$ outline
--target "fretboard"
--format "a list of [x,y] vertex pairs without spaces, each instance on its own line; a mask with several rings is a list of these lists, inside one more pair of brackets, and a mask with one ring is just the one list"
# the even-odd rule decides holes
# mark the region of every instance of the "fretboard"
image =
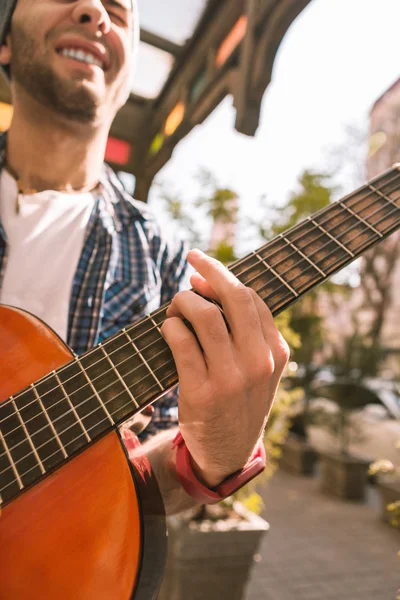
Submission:
[[[6,504],[36,482],[144,408],[177,384],[178,378],[172,355],[161,333],[167,307],[164,306],[110,338],[102,344],[38,381],[0,405],[0,495],[2,504]],[[400,167],[395,167],[336,203],[332,204],[266,244],[255,252],[233,264],[230,269],[242,282],[256,291],[275,315],[357,258],[364,252],[387,237],[400,227]]]

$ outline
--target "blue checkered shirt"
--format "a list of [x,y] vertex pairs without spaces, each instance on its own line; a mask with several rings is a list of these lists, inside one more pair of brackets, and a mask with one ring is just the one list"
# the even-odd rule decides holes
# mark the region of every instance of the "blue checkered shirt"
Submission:
[[[124,190],[119,180],[110,168],[104,165],[93,210],[85,234],[83,248],[74,278],[69,310],[67,343],[78,356],[134,321],[155,310],[162,304],[172,299],[177,291],[189,288],[185,246],[180,242],[167,240],[152,212],[144,203],[133,200]],[[164,396],[153,405],[155,409],[152,420],[142,438],[177,424],[177,390]],[[0,221],[0,287],[4,275],[7,257],[7,237]],[[6,135],[0,138],[0,173],[5,163]]]

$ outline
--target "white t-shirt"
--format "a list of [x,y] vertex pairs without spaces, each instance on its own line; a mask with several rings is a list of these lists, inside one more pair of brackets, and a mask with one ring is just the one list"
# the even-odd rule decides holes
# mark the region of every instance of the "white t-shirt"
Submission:
[[94,199],[92,193],[64,193],[52,191],[45,191],[29,195],[19,195],[19,210],[17,211],[18,190],[16,180],[3,168],[0,177],[0,218],[7,236],[8,254],[3,282],[0,291],[0,303],[24,309],[39,317],[54,329],[62,339],[66,341],[70,298],[74,276],[82,249],[85,231],[94,203]]

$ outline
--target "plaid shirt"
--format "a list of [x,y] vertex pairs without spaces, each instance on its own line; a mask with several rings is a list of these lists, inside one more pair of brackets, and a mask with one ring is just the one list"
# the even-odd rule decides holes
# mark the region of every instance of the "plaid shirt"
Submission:
[[[79,355],[101,342],[124,327],[156,309],[162,304],[172,299],[177,291],[189,288],[185,248],[182,243],[171,244],[165,239],[153,214],[144,203],[135,201],[126,193],[113,171],[104,165],[94,207],[85,234],[83,247],[74,278],[70,303],[67,342],[74,352]],[[152,420],[143,437],[177,424],[177,390],[166,395],[153,405],[155,409]],[[7,257],[7,241],[4,229],[0,221],[0,287],[4,275]],[[5,163],[6,135],[1,135],[0,140],[0,173]]]

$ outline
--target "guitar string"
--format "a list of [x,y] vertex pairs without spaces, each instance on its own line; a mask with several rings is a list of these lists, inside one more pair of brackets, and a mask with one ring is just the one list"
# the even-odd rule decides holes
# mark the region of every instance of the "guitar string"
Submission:
[[[84,436],[84,434],[82,433],[76,438],[74,439],[78,439],[80,437]],[[28,472],[35,468],[37,468],[37,464],[36,466],[32,467],[32,469],[29,469]],[[12,467],[7,467],[2,473],[11,468]],[[26,471],[21,477],[26,475],[27,473]],[[25,458],[23,457],[24,458],[19,459],[18,463],[19,462]],[[12,485],[13,482],[12,482],[5,487],[8,487],[8,485]],[[50,455],[50,456],[46,458],[49,458],[53,455]],[[155,385],[154,383],[152,387],[156,386]],[[67,444],[67,445],[71,443],[72,443],[72,441]],[[106,418],[102,420],[107,420]],[[89,430],[92,429],[91,427]],[[59,452],[59,451],[60,450],[56,451]],[[3,489],[5,489],[4,487]],[[97,424],[96,425],[97,427]]]
[[[245,257],[237,261],[229,267],[232,271],[238,266],[244,265],[245,263],[249,261],[249,257]],[[323,232],[315,238],[311,240],[300,249],[301,251],[306,249],[309,245],[314,243],[325,236],[327,235]],[[286,241],[286,248],[291,245],[308,235],[311,232],[307,231],[302,234],[291,240],[289,244]],[[144,320],[140,320],[139,322],[135,323],[125,329],[130,332],[134,332],[135,329],[141,326],[144,322]],[[167,305],[163,305],[158,309],[151,314],[148,318],[155,317],[161,314],[165,310]],[[349,208],[354,207],[357,203],[366,199],[371,196],[371,191],[368,191],[367,195],[362,198],[356,198],[354,204],[349,206]],[[118,334],[106,341],[104,344],[106,344],[111,341],[116,341],[120,337],[125,335],[122,333],[118,333]],[[257,251],[258,255],[266,249],[268,249],[268,246],[274,242],[274,240],[272,240]],[[57,373],[60,374],[71,365],[73,361],[61,367],[57,371]],[[153,325],[152,325],[150,329],[143,334],[138,337],[137,340],[151,332],[158,328]],[[237,274],[238,278],[244,274],[252,269],[257,263],[253,263],[248,269]],[[396,176],[385,183],[383,187],[387,186],[387,185],[400,177],[399,173],[396,170]],[[280,248],[268,255],[268,260],[283,250]],[[97,346],[85,353],[85,357],[90,355],[99,349]],[[341,226],[348,221],[352,219],[357,218],[353,215],[349,215],[345,220],[340,223]],[[345,232],[341,232],[341,234],[345,233],[346,234],[354,228],[360,225],[361,222],[357,221],[352,227]],[[299,254],[298,250],[295,250],[285,257],[285,261],[292,256]],[[265,265],[265,259],[259,258],[254,252],[252,256],[256,256],[259,264],[264,263]],[[329,240],[327,243],[320,247],[317,251],[321,251],[334,240]],[[51,377],[51,373],[47,376],[46,376],[36,383],[44,383],[47,379]],[[285,275],[289,271],[297,264],[295,264],[288,269],[279,275]],[[14,396],[14,400],[19,398],[20,395],[24,393],[24,390]],[[382,209],[381,205],[380,207],[371,214],[369,218]],[[269,265],[266,271],[271,270],[277,263]],[[318,224],[321,226],[325,225],[329,220],[329,219]],[[354,199],[354,195],[358,192],[353,192],[355,193],[349,195],[349,199]],[[343,213],[348,213],[346,207],[341,207]],[[90,366],[95,366],[99,362],[105,359],[103,356],[101,360],[94,363]],[[57,387],[47,391],[45,395],[57,389]],[[333,204],[326,207],[323,210],[332,208],[335,204]],[[121,347],[117,351],[131,344],[127,343]],[[337,203],[338,206],[342,205],[343,199]],[[310,259],[317,252],[313,252],[308,258]],[[376,198],[376,194],[374,190],[372,190],[374,195],[374,201]],[[65,380],[64,383],[68,383],[73,377],[72,378]],[[397,188],[395,188],[387,193],[392,193]],[[325,259],[329,257],[332,253],[332,252],[325,257]],[[158,327],[165,321],[161,321],[158,325]],[[296,277],[293,279],[289,281],[291,282],[295,281]],[[147,346],[141,350],[143,351],[146,350]],[[307,220],[302,223],[307,224]],[[299,226],[295,226],[295,227],[291,229],[295,229]],[[316,261],[315,263],[316,267],[318,264]],[[110,357],[113,353],[109,353]],[[30,405],[29,404],[25,406],[25,408]],[[313,216],[316,217],[319,213]],[[302,222],[298,225],[301,226]],[[395,205],[395,211],[397,208]],[[303,257],[301,260],[305,260]],[[251,283],[254,280],[250,280]],[[339,236],[337,239],[340,240]],[[8,401],[6,399],[5,403]],[[80,387],[77,391],[79,391]],[[2,422],[0,419],[0,423]]]
[[[97,426],[104,421],[108,421],[108,417],[106,417],[100,421],[93,426],[87,429],[87,433],[93,429]],[[38,465],[36,465],[22,474],[20,474],[20,478],[24,477],[31,471],[38,468]],[[32,455],[32,451],[16,461],[12,461],[16,464],[20,462],[26,458]],[[86,436],[83,432],[78,436],[66,444],[68,445],[72,443],[80,438]],[[59,448],[58,450],[47,457],[44,460],[48,459],[60,452]],[[8,470],[9,470],[13,467],[10,466],[0,472],[1,475]],[[11,482],[6,486],[1,488],[2,491],[11,485],[16,482]],[[50,440],[43,444],[37,447],[37,450],[41,448],[52,440]],[[88,416],[94,412],[98,411],[100,407],[93,411],[85,416]],[[10,449],[10,451],[15,449],[16,445]],[[156,386],[158,384],[154,383],[151,388]],[[75,423],[69,427],[76,426],[76,423]],[[25,444],[28,440],[24,440]],[[63,433],[67,430],[65,430],[61,433]],[[4,453],[2,456],[6,455]]]
[[[266,272],[271,271],[278,265],[284,264],[289,258],[302,252],[310,245],[322,238],[327,236],[324,232],[314,239],[310,240],[307,244],[286,255],[280,260],[275,263],[269,265],[266,260],[269,259],[269,255],[264,258],[259,256],[261,252],[256,251],[252,254],[257,257],[258,262],[254,264],[245,271],[238,273],[236,277],[240,277],[244,273],[249,271],[254,267],[263,264],[267,267],[262,275],[264,276]],[[331,239],[323,245],[319,247],[313,252],[306,256],[302,256],[298,262],[290,265],[285,271],[279,272],[277,270],[278,275],[282,277],[293,270],[293,268],[300,265],[303,260],[308,264],[306,269],[302,271],[302,275],[312,268],[315,272],[319,270],[318,261],[310,261],[312,257],[331,244],[335,244],[336,239],[340,242],[340,235],[335,238]],[[400,210],[400,206],[393,209],[371,225],[375,227],[394,213]],[[341,232],[342,237],[361,225],[365,225],[358,220],[353,226]],[[337,251],[341,249],[345,252],[347,251],[336,244],[333,250],[328,254],[324,256],[321,260],[326,260]],[[257,275],[246,281],[244,285],[250,285],[258,279],[260,275]],[[300,276],[296,275],[291,279],[285,277],[285,282],[289,284],[294,282]],[[362,232],[346,241],[348,245],[365,232]],[[372,216],[381,211],[380,207],[369,216]],[[283,282],[274,292],[286,286]],[[288,246],[293,245],[296,240],[289,240]],[[351,214],[346,221],[354,218]],[[281,253],[283,249],[279,249],[276,253]],[[380,236],[374,232],[374,236]],[[347,253],[346,258],[347,261],[349,252]],[[344,225],[341,222],[340,226]]]
[[[296,276],[292,279],[285,280],[287,284],[291,284],[299,278],[303,277],[303,275],[312,269],[316,271],[317,262],[315,265],[309,263],[306,269],[302,270],[301,274]],[[399,211],[400,215],[400,207],[395,209],[394,209],[389,213],[384,216],[372,225],[374,226],[379,225],[382,221],[386,220],[392,214],[390,213]],[[262,299],[265,301],[267,300],[278,291],[282,289],[288,289],[288,286],[282,283],[268,296]],[[334,270],[339,266],[337,260],[335,262],[328,266],[329,271],[325,276],[326,278],[331,277],[333,273],[332,266],[334,266]],[[323,257],[325,260],[337,252],[341,248],[335,247],[330,253]],[[293,266],[299,266],[300,262],[296,264],[289,267],[283,272],[278,275],[282,276],[289,272],[293,269]],[[320,248],[317,249],[311,256],[321,251],[321,249],[330,244],[330,243],[334,243],[334,240],[330,240],[329,242]],[[349,244],[366,232],[362,232],[347,241]],[[256,291],[259,293],[268,286],[270,282],[268,282],[261,287]],[[247,282],[246,281],[246,285],[253,283],[259,278],[257,276]],[[352,227],[345,232],[346,234],[353,229],[359,226],[361,224],[357,223]],[[355,250],[360,254],[362,253],[362,244]],[[378,233],[373,233],[373,237],[381,239]],[[366,241],[366,247],[371,246],[371,240]],[[343,262],[344,264],[349,261],[347,254]],[[288,257],[285,257],[282,261],[283,264],[286,261]],[[359,258],[356,256],[350,260],[351,262],[357,258]],[[277,265],[272,265],[269,270],[270,270]],[[393,226],[393,224],[388,227],[390,230]],[[303,293],[300,289],[299,293],[300,295]],[[308,262],[304,257],[303,260],[306,262]],[[289,290],[292,296],[294,294]],[[385,233],[379,232],[383,235]],[[343,259],[339,259],[339,262]]]
[[[364,186],[335,202],[328,205],[310,217],[315,220],[321,216],[325,216],[326,212],[331,212],[331,209],[337,206],[341,208],[343,213],[348,213],[347,208],[354,208],[358,203],[368,199],[372,199],[372,203],[377,200],[380,200],[380,194],[382,194],[389,205],[394,204],[389,198],[385,197],[397,191],[398,187],[397,185],[400,178],[400,167],[393,169],[395,175],[383,183],[381,189],[374,186],[375,190],[371,187],[375,180],[373,180]],[[283,233],[286,237],[304,224],[309,220],[306,219],[293,226]],[[248,255],[237,261],[231,266],[235,268],[248,260]],[[264,250],[275,241],[275,238],[260,248],[259,252]],[[387,191],[383,194],[382,190],[392,183],[395,184],[393,188]],[[291,241],[295,242],[306,236],[308,232],[304,233]],[[342,224],[358,215],[349,215],[341,224]],[[357,192],[365,190],[366,194],[360,197]],[[346,200],[356,200],[353,204],[345,204]],[[329,218],[318,224],[323,225],[329,223]],[[278,250],[270,255],[272,256],[281,250]],[[366,219],[370,218],[371,214],[367,214]],[[380,179],[384,179],[385,175],[383,173]],[[339,212],[336,216],[340,216]],[[392,174],[391,170],[389,173]]]
[[[283,284],[273,291],[271,295],[276,293],[280,288],[284,288],[287,289],[287,285]],[[303,276],[305,272],[311,269],[315,270],[315,268],[311,263],[306,270],[302,272],[302,276]],[[161,340],[157,340],[157,341],[152,343],[141,350],[142,352],[148,348],[149,347],[159,342]],[[74,394],[74,393],[79,391],[88,385],[86,383],[85,385],[78,389],[73,391],[70,395]],[[247,285],[257,280],[258,277],[256,277],[246,282]],[[11,418],[16,415],[8,415],[10,416],[6,417],[0,421],[0,423],[3,422],[9,418]],[[353,227],[349,229],[345,232],[346,234],[352,229],[355,227],[359,226],[359,225],[358,221]],[[299,254],[296,250],[288,256],[286,256],[283,262],[288,259],[291,254]],[[332,242],[334,240],[329,240],[328,244],[326,244],[320,248],[316,251],[320,252],[322,248]],[[137,370],[144,367],[143,363],[138,366],[133,370]],[[53,389],[46,392],[42,397],[43,397],[52,391],[59,388],[53,388]],[[26,409],[30,404],[34,404],[36,402],[34,401],[30,403],[29,403],[22,408]],[[286,273],[292,269],[292,267],[289,268],[280,275],[285,275]],[[102,359],[101,359],[92,365],[90,366],[93,366],[98,363],[99,363],[106,358],[102,357]],[[287,280],[287,283],[291,283],[296,280],[296,277],[291,280]],[[73,379],[76,375],[63,382],[64,384]],[[52,404],[52,408],[58,404],[60,402],[65,401],[65,399],[63,399],[53,405]],[[165,366],[165,362],[164,364],[158,366],[156,370],[160,369],[161,367]],[[381,220],[387,219],[389,215],[385,215]],[[275,264],[268,266],[269,269],[274,268]],[[107,371],[104,371],[99,377],[104,376],[102,375],[107,374]],[[27,423],[37,417],[39,415],[34,415],[36,416],[26,422]],[[106,388],[102,388],[99,392],[99,393],[103,391],[108,387],[110,386],[106,386]],[[125,361],[133,358],[134,357],[129,357],[123,361],[121,362],[125,362]],[[379,212],[380,208],[373,212],[372,214]],[[262,289],[264,289],[265,286],[264,286],[258,290],[259,294]],[[123,363],[119,363],[113,366],[117,367],[119,366]],[[87,400],[94,398],[94,395],[91,395]],[[156,356],[163,353],[165,350],[164,348],[163,351],[157,354]],[[150,374],[151,376],[153,370],[150,367]],[[267,301],[269,297],[268,295],[264,300]],[[331,253],[327,255],[327,257],[323,257],[326,259],[329,255],[333,253],[331,251]],[[142,336],[138,336],[141,337],[146,334],[149,332],[145,332]],[[354,240],[357,236],[356,235],[354,239],[353,237],[350,241]],[[238,274],[239,278],[243,272]],[[133,372],[131,371],[130,371],[126,374],[130,374]],[[10,432],[8,432],[9,434],[16,430],[15,429]],[[313,240],[309,243],[311,243],[315,242],[315,240]],[[93,383],[94,381],[99,378],[94,378]],[[146,378],[150,375],[148,374],[147,373]],[[260,260],[261,262],[265,262],[261,259]],[[162,312],[162,309],[160,309],[159,312]],[[131,345],[128,343],[125,346]],[[34,434],[33,435],[37,433],[42,430],[40,430]],[[310,255],[313,256],[314,252]],[[111,356],[112,352],[108,355]],[[395,210],[397,210],[397,207],[395,207]],[[307,246],[305,246],[301,249],[303,249]],[[265,284],[269,286],[269,283]],[[92,350],[95,350],[99,348],[96,348]],[[78,407],[81,406],[79,403]],[[118,349],[116,352],[121,349]],[[17,398],[17,396],[13,399]],[[352,218],[352,215],[351,217],[348,218]],[[252,268],[254,265],[253,263]],[[305,260],[304,257],[303,260]],[[66,367],[68,366],[67,364]]]
[[[287,286],[283,285],[280,286],[270,294],[263,298],[260,294],[268,284],[266,284],[257,290],[257,292],[264,301],[269,298],[282,288],[286,289],[289,293],[279,299],[277,303],[269,307],[272,313],[283,306],[281,303],[291,298],[293,299],[293,294],[291,290],[287,290]],[[326,276],[327,279],[331,277],[349,261],[345,257],[344,262],[341,258],[337,260],[329,266],[330,271]],[[318,281],[308,281],[302,289],[298,292],[300,297],[310,289],[318,284]],[[356,251],[361,253],[371,247],[371,244],[367,242],[359,246]],[[400,220],[398,220],[395,229],[388,227],[392,230],[392,234],[400,224]],[[311,264],[308,268],[303,271],[302,275],[312,268]],[[375,234],[376,238],[375,242],[383,238],[381,238]],[[357,255],[355,258],[359,258]],[[322,283],[322,279],[319,283]]]
[[[273,291],[273,293],[276,293],[280,288],[281,287],[285,287],[286,290],[287,288],[287,286],[286,285],[282,285]],[[73,391],[71,395],[76,392],[81,391],[79,390],[84,388],[77,388],[79,389]],[[258,290],[259,294],[266,286],[264,286]],[[253,278],[254,279],[246,283],[248,284],[252,282],[252,281],[257,279],[258,278]],[[287,283],[290,283],[295,280],[294,279],[292,280],[288,280]],[[137,368],[142,368],[143,366],[143,364],[142,364]],[[6,419],[8,418],[12,418],[13,415],[8,416],[10,417],[6,417]],[[161,366],[164,366],[165,363],[162,363],[164,364],[160,366],[157,368],[161,368]],[[267,300],[268,299],[268,295],[267,297],[263,300]],[[283,275],[287,272],[285,270],[285,272],[281,274]],[[34,416],[33,419],[37,417],[37,415]],[[122,363],[120,363],[115,366],[118,366]],[[54,407],[57,403],[56,403],[52,406]],[[348,233],[349,229],[345,232]],[[310,268],[309,266],[307,270],[311,269]],[[10,432],[7,433],[13,433],[11,432],[15,430],[13,430]],[[383,218],[387,218],[387,214],[386,216]],[[311,265],[311,268],[313,268],[313,265]],[[87,384],[86,383],[84,387],[86,387]],[[104,390],[104,388],[100,391],[100,392]],[[94,396],[92,396],[88,399],[90,399]],[[304,275],[304,272],[301,274]],[[269,283],[265,284],[268,285],[269,285]],[[26,406],[23,408],[26,408],[27,404]],[[284,260],[287,260],[287,256],[286,259]],[[149,370],[152,371],[152,369]],[[358,225],[357,223],[356,226]],[[275,265],[270,265],[273,266]],[[96,361],[99,362],[101,361]],[[101,375],[102,376],[104,373]],[[45,392],[48,393],[50,392]],[[29,422],[28,420],[27,423]]]
[[[349,205],[350,208],[354,207],[357,203],[371,197],[371,190],[368,190],[365,196],[360,198],[355,198],[355,201],[353,205]],[[249,257],[245,257],[237,261],[232,265],[231,264],[230,270],[232,270],[249,260]],[[395,176],[384,183],[382,189],[392,182],[397,180],[400,176],[399,172],[395,169]],[[129,331],[132,332],[143,324],[142,319],[138,322],[133,324],[129,327]],[[166,304],[155,311],[149,316],[155,317],[162,313],[166,306]],[[324,237],[325,233],[322,233],[305,245],[302,249],[304,249],[312,243],[323,237]],[[339,206],[343,213],[347,213],[346,207],[341,206],[344,201],[347,197],[337,202],[336,205]],[[290,241],[293,244],[301,239],[306,236],[310,232],[306,232]],[[69,363],[61,367],[57,371],[58,374],[62,373],[72,363]],[[335,204],[331,204],[333,205],[329,205],[317,213],[314,217],[327,210],[331,209]],[[267,248],[274,240],[271,240],[271,242],[260,248],[258,251],[259,254]],[[89,356],[98,349],[97,346],[86,353],[84,356]],[[281,249],[278,249],[270,254],[268,257],[269,259],[281,251]],[[350,215],[340,224],[343,224],[349,220],[356,217]],[[120,333],[113,337],[112,340],[115,341],[124,333]],[[356,191],[348,196],[349,200],[354,199],[354,195],[358,192]],[[298,253],[295,249],[293,252],[286,257],[286,259]],[[153,325],[151,329],[146,332],[142,335],[145,335],[155,329]],[[377,199],[376,198],[376,194],[374,190],[372,190],[373,194],[373,200]],[[333,240],[329,240],[328,243],[321,247],[319,250],[321,250]],[[39,381],[42,383],[46,381],[46,376]],[[322,226],[326,224],[328,220],[318,224]],[[381,210],[380,206],[372,215]],[[254,267],[254,263],[247,269],[250,270]],[[245,273],[245,271],[238,274],[239,277]],[[395,188],[387,193],[392,193],[397,188]],[[258,258],[259,263],[263,263],[263,260]],[[14,395],[14,399],[18,398],[19,394]],[[368,186],[364,186],[362,189],[366,190]],[[286,232],[287,236],[291,230],[290,229]],[[299,226],[295,226],[291,229],[295,229]],[[271,265],[269,269],[273,267],[277,265]],[[54,388],[48,392],[50,392],[58,388]],[[71,380],[67,380],[63,383],[66,383]],[[112,339],[106,341],[107,344]],[[384,178],[383,174],[380,178]],[[303,223],[307,224],[307,220]],[[355,227],[356,226],[360,223],[356,223]],[[93,366],[97,363],[95,363],[90,366]],[[301,226],[302,222],[298,225]],[[50,378],[51,375],[47,376]],[[136,339],[140,339],[141,335],[140,337]],[[159,325],[163,323],[161,322]]]
[[[287,285],[283,284],[273,290],[269,297],[267,296],[263,299],[266,303],[268,299],[282,288],[287,289]],[[302,271],[301,276],[304,276],[305,273],[311,269],[316,270],[317,262],[315,262],[315,266],[312,264],[308,265],[306,269]],[[334,243],[334,240],[329,240],[325,245],[319,248],[307,258],[311,258],[315,253],[320,252],[323,248],[331,243]],[[115,368],[119,367],[122,364],[128,360],[138,356],[138,354],[135,354],[114,365]],[[160,342],[161,338],[156,341],[142,348],[141,353],[148,349],[152,346]],[[74,394],[77,393],[88,386],[88,382],[84,385],[71,392],[70,397]],[[108,356],[112,356],[113,353],[119,352],[123,348],[134,344],[128,342],[128,343],[124,345],[115,351],[108,354]],[[246,285],[249,285],[257,281],[260,276],[259,274],[248,281],[247,280]],[[97,377],[92,380],[91,379],[92,383],[109,372],[113,372],[111,368],[109,371],[104,371]],[[280,261],[281,265],[283,263],[294,254],[298,254],[297,249],[295,251],[286,256],[283,261]],[[132,374],[134,371],[145,367],[143,362],[132,371],[128,371],[127,375]],[[345,234],[347,235],[354,228],[359,226],[359,222],[356,222],[351,228],[346,230]],[[293,283],[300,276],[296,275],[294,278],[285,280],[287,284]],[[102,356],[102,358],[89,366],[94,366],[106,360],[106,357]],[[41,396],[41,398],[58,389],[59,386],[49,390]],[[288,272],[289,272],[293,269],[293,265],[292,265],[279,275],[283,276]],[[150,369],[150,375],[155,371],[163,367],[166,363],[161,364],[155,369]],[[383,217],[378,222],[374,223],[375,227],[381,220],[387,219],[391,213],[389,213]],[[3,418],[0,422],[1,423],[8,419],[17,416],[15,415],[10,415],[7,417]],[[36,400],[34,400],[26,405],[21,409],[25,409],[32,404],[36,404]],[[63,383],[64,385],[76,377],[76,374],[70,378],[65,380]],[[334,250],[326,256],[325,255],[324,259],[329,258],[330,255],[334,254],[337,249],[338,248],[334,248]],[[66,400],[64,398],[59,401],[53,404],[51,408],[54,408],[58,404]],[[270,284],[268,281],[265,285],[258,289],[259,294],[264,288]],[[277,264],[270,264],[266,270],[266,272],[271,269]],[[164,352],[165,348],[163,350],[152,357],[152,360]],[[257,259],[262,263],[266,264],[265,259],[259,258],[257,255]],[[97,392],[100,393],[106,390],[111,384],[103,388]],[[35,419],[39,415],[35,415],[35,416],[25,422],[27,425],[31,420]],[[380,207],[370,215],[370,217],[381,210]],[[238,278],[246,272],[246,271],[246,270],[237,274]],[[143,334],[137,339],[139,339],[151,331],[151,329]],[[9,435],[17,429],[17,428],[8,432]],[[86,400],[94,398],[96,396],[92,395]],[[314,239],[308,245],[315,242],[318,238]],[[352,241],[358,237],[358,235],[353,238],[349,241]],[[253,264],[251,268],[247,269],[249,272],[254,265]],[[265,272],[261,275],[264,279]],[[18,396],[14,396],[14,400],[18,398]],[[38,430],[35,434],[40,432],[42,430]],[[307,247],[303,246],[302,251]],[[80,373],[77,375],[82,376],[82,374]],[[395,207],[396,212],[398,207]],[[351,215],[349,219],[353,218]],[[77,407],[81,406],[79,403]],[[304,257],[302,260],[306,260]],[[148,373],[146,379],[149,375]],[[138,383],[140,383],[141,379]]]

